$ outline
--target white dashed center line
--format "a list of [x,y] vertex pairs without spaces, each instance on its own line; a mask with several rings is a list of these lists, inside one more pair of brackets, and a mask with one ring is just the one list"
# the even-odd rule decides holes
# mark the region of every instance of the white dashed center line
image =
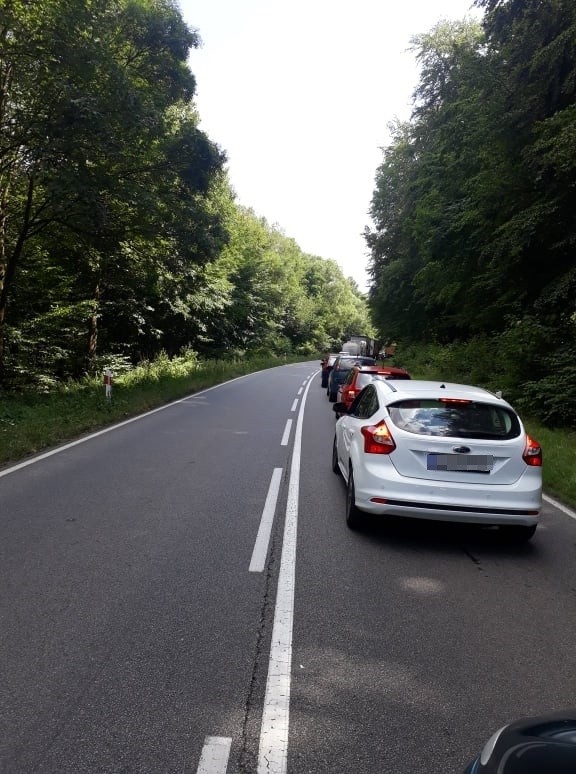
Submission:
[[288,419],[286,423],[286,424],[283,436],[281,442],[281,446],[285,446],[288,444],[292,423],[292,419]]
[[273,472],[269,488],[262,515],[259,529],[254,547],[249,570],[251,572],[262,572],[265,565],[270,537],[279,491],[283,469],[281,468],[275,468]]
[[197,771],[197,774],[225,774],[227,767],[228,760],[232,739],[225,737],[207,736],[205,741]]

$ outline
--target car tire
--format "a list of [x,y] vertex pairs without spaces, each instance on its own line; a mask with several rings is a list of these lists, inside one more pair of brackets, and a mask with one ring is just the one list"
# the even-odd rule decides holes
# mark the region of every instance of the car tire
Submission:
[[500,535],[506,542],[521,543],[528,542],[534,535],[536,531],[537,525],[526,526],[520,525],[508,526],[501,526],[499,531]]
[[334,438],[332,452],[332,470],[335,474],[340,475],[341,471],[338,462],[337,450],[336,435]]
[[336,402],[337,395],[334,393],[330,392],[328,398],[329,396],[329,402],[334,403]]
[[363,521],[363,513],[356,507],[355,500],[355,493],[354,480],[352,468],[350,468],[346,496],[346,523],[349,528],[355,530],[361,526]]

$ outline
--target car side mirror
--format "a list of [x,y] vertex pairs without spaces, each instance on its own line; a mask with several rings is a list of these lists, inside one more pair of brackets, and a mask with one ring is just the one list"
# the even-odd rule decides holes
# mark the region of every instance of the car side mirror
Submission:
[[333,411],[338,414],[340,415],[344,414],[348,414],[348,410],[346,404],[343,402],[338,402],[334,404],[333,405]]

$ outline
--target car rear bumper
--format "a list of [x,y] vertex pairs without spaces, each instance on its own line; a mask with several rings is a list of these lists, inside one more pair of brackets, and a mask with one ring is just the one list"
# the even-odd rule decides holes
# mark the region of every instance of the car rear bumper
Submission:
[[357,507],[364,512],[385,516],[396,517],[404,517],[429,520],[464,523],[494,525],[516,525],[531,526],[539,523],[539,514],[516,511],[505,512],[501,511],[490,511],[480,512],[473,509],[460,511],[457,507],[453,510],[427,504],[392,502],[388,504],[383,504],[360,500],[357,492]]
[[394,469],[390,469],[390,478],[376,477],[365,469],[356,468],[354,472],[357,507],[362,511],[389,516],[404,516],[413,518],[482,524],[521,525],[530,526],[538,523],[542,504],[540,474],[530,470],[513,484],[492,486],[444,482],[440,485],[425,479],[408,479],[398,476]]

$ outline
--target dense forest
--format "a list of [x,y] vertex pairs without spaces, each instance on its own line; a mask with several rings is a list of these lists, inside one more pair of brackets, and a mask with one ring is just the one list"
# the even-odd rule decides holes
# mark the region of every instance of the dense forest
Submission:
[[334,262],[303,253],[295,241],[248,209],[238,206],[227,178],[225,152],[199,128],[199,118],[194,102],[195,80],[188,64],[189,53],[200,44],[199,34],[185,26],[176,0],[1,0],[0,17],[0,387],[5,390],[43,389],[111,365],[117,369],[164,354],[173,355],[190,348],[203,357],[240,357],[246,353],[312,353],[336,346],[352,332],[373,333],[365,298]]
[[371,285],[368,300],[333,261],[304,253],[293,239],[237,203],[227,176],[225,151],[201,130],[189,55],[200,43],[199,33],[184,24],[177,0],[3,0],[0,11],[0,388],[6,390],[42,389],[101,370],[103,364],[127,368],[141,361],[191,350],[206,358],[241,357],[248,353],[309,355],[338,345],[352,332],[398,340],[402,353],[425,352],[446,376],[505,389],[506,396],[548,422],[576,428],[576,5],[570,0],[476,0],[482,21],[443,22],[412,41],[421,70],[410,121],[394,123],[376,175],[366,239],[370,257]]
[[433,30],[414,39],[414,50],[421,67],[411,119],[391,126],[392,138],[377,172],[371,210],[374,226],[365,233],[371,253],[372,284],[370,302],[375,324],[408,346],[427,347],[452,373],[471,374],[475,381],[501,387],[523,408],[553,424],[576,427],[576,5],[572,0],[475,0],[483,13],[482,21],[440,22]]

